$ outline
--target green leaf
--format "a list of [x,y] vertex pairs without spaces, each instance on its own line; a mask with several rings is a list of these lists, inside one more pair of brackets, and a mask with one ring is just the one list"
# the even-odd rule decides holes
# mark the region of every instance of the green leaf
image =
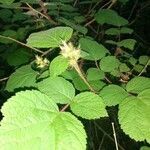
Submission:
[[96,68],[89,68],[87,71],[87,80],[90,81],[98,80],[106,78],[105,77],[105,75],[103,71]]
[[142,150],[150,150],[150,147],[146,146],[143,146],[139,149]]
[[125,63],[121,63],[119,67],[120,72],[126,72],[130,71],[130,69]]
[[32,54],[28,52],[30,51],[28,49],[20,48],[21,49],[16,49],[10,52],[9,53],[6,59],[7,59],[8,64],[12,66],[18,66],[26,63],[29,62],[29,61],[32,56]]
[[37,72],[36,72],[32,69],[30,65],[25,65],[27,66],[23,66],[19,68],[12,74],[11,75],[8,80],[6,86],[6,88],[5,89],[11,92],[15,90],[13,89],[28,87],[35,87],[36,78],[37,74]]
[[120,64],[119,60],[115,58],[117,57],[114,56],[109,56],[102,58],[100,62],[100,66],[101,70],[103,70],[105,72],[109,72],[113,71],[113,70],[118,68]]
[[139,64],[146,65],[147,61],[148,62],[150,58],[149,56],[140,56],[139,60]]
[[82,56],[84,59],[91,60],[98,60],[105,56],[108,51],[103,45],[98,43],[95,41],[93,41],[89,39],[84,38],[80,38],[80,41],[79,41],[81,49],[82,50],[88,53],[88,55],[84,57]]
[[150,89],[149,89],[142,91],[137,97],[133,96],[130,96],[125,99],[119,106],[119,121],[124,132],[130,136],[132,138],[137,141],[141,141],[148,140],[146,141],[150,143],[150,127],[149,129],[150,121],[150,100]]
[[42,149],[43,150],[71,150],[69,149],[78,150],[86,150],[86,135],[83,126],[79,120],[75,117],[69,113],[65,112],[59,112],[58,108],[54,101],[44,94],[43,94],[38,91],[23,91],[18,93],[7,101],[2,108],[2,112],[4,117],[1,123],[0,130],[1,150],[27,150],[31,149],[36,150]]
[[[2,35],[8,37],[10,37],[16,39],[17,37],[17,32],[13,30],[9,29],[7,30],[5,30]],[[7,39],[1,38],[0,36],[0,43],[9,44],[9,43],[13,43],[14,41]]]
[[67,41],[70,39],[73,33],[73,30],[69,27],[54,27],[56,28],[52,28],[48,30],[42,31],[35,33],[33,33],[28,37],[27,42],[28,45],[39,48],[52,48],[59,47],[59,46],[62,42],[62,40]]
[[120,77],[121,75],[120,71],[118,69],[114,69],[114,70],[110,72],[111,75],[116,77]]
[[15,0],[0,0],[0,3],[8,5],[12,4]]
[[136,40],[132,39],[126,39],[124,40],[123,40],[119,42],[117,42],[117,44],[119,47],[123,47],[127,48],[131,50],[133,50],[136,43]]
[[101,96],[104,101],[105,105],[108,106],[114,106],[121,103],[129,94],[121,87],[117,85],[107,85],[109,86],[105,86],[100,92],[99,96]]
[[127,83],[126,88],[126,90],[129,92],[138,94],[140,92],[146,89],[150,88],[150,79],[145,77],[136,77],[132,79]]
[[[144,66],[139,64],[136,64],[133,69],[134,70],[139,73],[143,70]],[[145,72],[145,71],[146,70],[142,71]]]
[[121,26],[127,25],[128,24],[128,20],[127,20],[124,18],[118,15],[117,12],[113,11],[115,10],[105,9],[101,9],[97,12],[99,13],[96,13],[95,18],[98,23],[104,25],[102,24],[106,24],[104,23],[108,24],[120,27]]
[[68,81],[61,77],[57,77],[53,78],[49,78],[45,79],[37,84],[38,85],[38,89],[42,92],[49,96],[51,98],[57,103],[66,104],[70,102],[71,100],[72,102],[72,100],[75,95],[75,90],[72,84]]
[[85,92],[78,94],[73,100],[70,105],[72,112],[78,116],[82,117],[86,119],[94,119],[107,116],[107,112],[106,111],[104,103],[103,105],[103,100],[97,95],[93,93],[89,92]]
[[50,69],[49,67],[50,72],[50,76],[53,77],[55,77],[59,75],[65,71],[69,66],[69,62],[68,59],[64,58],[66,57],[60,56],[58,56],[54,58],[50,64]]
[[133,30],[129,28],[125,27],[121,27],[123,28],[111,28],[106,30],[105,33],[105,34],[109,35],[113,35],[126,34],[132,34]]
[[75,30],[76,30],[81,33],[86,34],[88,31],[86,27],[85,29],[85,27],[80,25],[76,25],[76,23],[74,23],[64,18],[60,18],[59,21],[63,23],[68,26],[69,26]]
[[129,61],[131,65],[135,66],[136,62],[137,64],[137,59],[133,58],[135,57],[130,57]]

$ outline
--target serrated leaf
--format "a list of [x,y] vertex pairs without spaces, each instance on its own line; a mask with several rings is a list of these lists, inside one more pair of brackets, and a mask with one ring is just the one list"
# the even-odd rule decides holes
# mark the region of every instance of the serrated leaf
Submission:
[[13,89],[28,87],[35,87],[36,78],[37,74],[37,72],[32,69],[30,65],[25,65],[27,66],[23,66],[19,68],[12,74],[11,75],[8,80],[6,86],[6,88],[5,89],[11,92],[15,90]]
[[53,78],[49,78],[45,79],[37,84],[39,90],[47,95],[51,98],[57,103],[66,104],[70,102],[71,100],[72,102],[72,100],[75,95],[75,90],[72,84],[68,81],[61,77],[57,77]]
[[130,57],[129,61],[132,66],[133,64],[133,66],[137,63],[137,59],[133,58],[135,57]]
[[132,93],[136,93],[137,94],[146,89],[150,88],[150,79],[145,77],[136,77],[132,79],[127,83],[126,88],[127,91]]
[[113,70],[118,68],[120,64],[119,60],[114,56],[108,56],[103,58],[102,58],[100,62],[100,66],[101,70],[103,70],[105,72],[112,72]]
[[81,38],[79,42],[80,44],[81,50],[85,51],[85,52],[89,54],[85,56],[82,58],[89,60],[98,60],[105,56],[108,51],[103,45],[98,43],[95,41],[89,40],[91,39]]
[[109,86],[105,86],[100,92],[99,96],[101,96],[106,106],[114,106],[121,103],[129,94],[121,87],[117,85],[107,85]]
[[103,71],[96,68],[89,68],[87,71],[87,80],[90,81],[98,80],[106,78],[105,77],[105,75]]
[[150,58],[149,56],[140,56],[139,60],[139,64],[146,65],[147,61],[148,62]]
[[126,72],[130,71],[130,69],[125,63],[121,63],[119,67],[120,72]]
[[102,98],[95,94],[90,92],[83,92],[85,93],[81,93],[76,96],[75,97],[71,103],[70,105],[72,112],[78,116],[79,116],[86,119],[94,119],[107,116],[107,111],[106,113],[105,104],[104,106]]
[[133,50],[136,43],[136,40],[132,39],[126,39],[124,40],[123,40],[119,42],[117,42],[117,44],[119,47],[123,47],[127,48],[131,50]]
[[86,150],[86,135],[83,126],[79,120],[69,113],[65,112],[59,112],[57,106],[54,101],[44,94],[38,91],[24,91],[18,93],[14,96],[7,102],[6,102],[2,108],[2,110],[4,117],[2,121],[1,120],[0,134],[1,146],[1,150],[13,150],[11,149],[20,150],[26,150],[28,149],[39,150],[39,148],[44,150],[71,150],[69,149],[78,150]]
[[27,41],[27,45],[28,45],[39,48],[52,48],[59,47],[59,46],[62,42],[62,40],[67,41],[71,38],[73,32],[72,28],[68,27],[54,27],[56,28],[52,28],[48,30],[42,31],[36,33],[32,33],[28,38]]
[[50,76],[52,77],[56,77],[57,76],[64,72],[69,66],[69,62],[68,59],[64,58],[66,57],[60,56],[56,56],[58,57],[54,58],[50,64],[50,69],[49,67],[50,72]]
[[[149,89],[142,91],[137,97],[133,96],[130,96],[125,99],[119,106],[119,122],[121,125],[121,127],[125,133],[129,135],[132,138],[137,141],[141,141],[148,140],[146,141],[150,143],[150,127],[149,129],[150,121],[150,100],[150,89]],[[145,96],[146,95],[148,96]]]
[[113,11],[115,10],[105,9],[101,9],[97,12],[99,13],[96,13],[95,17],[96,21],[100,24],[106,24],[104,23],[116,26],[120,27],[118,26],[123,26],[128,24],[128,20],[127,20],[124,18],[118,15],[117,12]]

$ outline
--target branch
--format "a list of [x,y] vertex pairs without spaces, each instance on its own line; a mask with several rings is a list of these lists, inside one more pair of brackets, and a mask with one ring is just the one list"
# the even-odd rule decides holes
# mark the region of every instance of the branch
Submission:
[[30,46],[19,41],[10,37],[5,36],[1,35],[0,34],[0,38],[7,39],[15,42],[21,45],[31,49],[39,53],[43,54],[44,52],[40,50],[33,47],[30,47]]
[[44,52],[40,50],[33,47],[30,47],[30,46],[19,41],[10,37],[5,36],[1,35],[0,36],[2,38],[7,39],[15,42],[21,45],[31,49],[42,54],[44,53]]
[[142,76],[141,75],[146,69],[150,62],[150,59],[149,59],[144,67],[141,72],[140,72],[138,76]]

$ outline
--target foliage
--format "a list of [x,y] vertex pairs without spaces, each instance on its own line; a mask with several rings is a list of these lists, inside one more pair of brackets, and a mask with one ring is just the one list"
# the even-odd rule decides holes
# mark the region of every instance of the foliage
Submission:
[[[137,142],[145,141],[145,143],[150,144],[150,81],[148,77],[148,68],[150,65],[150,57],[145,54],[138,57],[134,56],[136,44],[139,42],[133,36],[134,31],[130,25],[129,20],[124,17],[116,10],[112,8],[115,4],[119,7],[124,7],[130,0],[111,1],[103,5],[103,2],[98,0],[88,1],[57,0],[48,1],[44,2],[39,0],[24,0],[16,2],[10,0],[0,1],[0,18],[3,24],[0,31],[0,51],[2,60],[13,70],[9,77],[7,82],[3,82],[2,90],[10,94],[6,102],[4,102],[1,110],[3,117],[0,123],[0,143],[1,150],[22,150],[31,149],[36,150],[40,149],[44,150],[85,150],[90,145],[86,123],[90,121],[107,119],[116,120],[115,125],[126,134]],[[84,10],[80,9],[90,5],[90,9],[85,16]],[[111,108],[117,112],[112,119]],[[149,147],[143,146],[140,150],[149,149]],[[102,131],[111,139],[109,134]],[[96,33],[94,27],[98,28]],[[95,21],[93,27],[90,26]],[[100,10],[97,6],[101,6]]]

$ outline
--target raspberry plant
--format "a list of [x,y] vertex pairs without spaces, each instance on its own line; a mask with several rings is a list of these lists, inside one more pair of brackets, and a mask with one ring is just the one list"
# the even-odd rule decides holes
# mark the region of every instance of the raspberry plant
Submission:
[[[110,2],[107,9],[105,7],[91,14],[93,18],[92,22],[95,21],[99,26],[104,27],[104,41],[99,41],[88,33],[88,28],[89,22],[84,25],[82,25],[86,18],[80,14],[79,10],[75,7],[76,3],[72,6],[72,0],[56,2],[49,2],[24,0],[15,3],[14,0],[8,0],[4,1],[0,1],[2,9],[0,11],[9,17],[3,21],[16,23],[22,20],[26,27],[19,27],[17,30],[9,29],[9,26],[3,27],[3,31],[1,31],[0,40],[1,44],[6,49],[8,44],[11,48],[11,52],[3,52],[3,56],[9,65],[14,67],[15,71],[10,75],[3,89],[11,94],[10,98],[4,103],[1,109],[3,117],[1,121],[0,132],[1,150],[26,150],[30,149],[37,150],[85,150],[88,144],[87,139],[87,133],[81,120],[92,120],[106,118],[110,118],[108,109],[114,107],[118,107],[118,113],[117,117],[119,122],[119,125],[125,134],[136,141],[144,141],[150,144],[150,79],[144,75],[150,63],[150,59],[147,55],[140,56],[138,60],[132,56],[137,41],[132,37],[133,29],[129,28],[129,21],[120,15],[114,10],[110,8],[117,2],[115,1]],[[27,5],[27,12],[21,11],[17,12],[10,9],[21,8],[23,4]],[[36,30],[27,24],[32,22],[33,17],[37,19]],[[60,15],[58,16],[56,7],[60,7]],[[128,1],[120,1],[120,3],[126,4]],[[41,6],[35,10],[33,6]],[[130,38],[125,38],[125,35],[130,35]],[[92,65],[85,65],[88,61]],[[26,43],[19,42],[25,39]],[[140,149],[144,149],[149,148],[145,146]],[[55,21],[49,16],[54,16]],[[124,148],[119,145],[120,150]],[[50,7],[52,5],[53,12]],[[73,20],[71,16],[74,16]]]

